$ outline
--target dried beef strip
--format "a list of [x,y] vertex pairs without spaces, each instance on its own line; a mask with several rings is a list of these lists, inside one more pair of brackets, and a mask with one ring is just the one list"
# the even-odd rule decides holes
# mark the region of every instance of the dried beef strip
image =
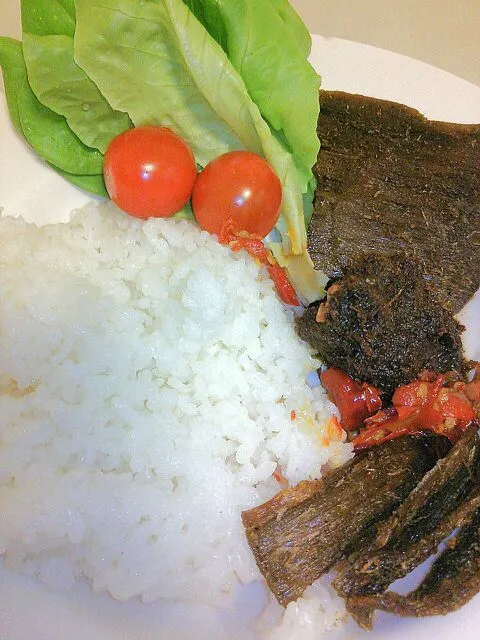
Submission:
[[300,482],[297,486],[282,491],[268,502],[241,514],[247,538],[259,568],[277,600],[284,605],[300,596],[306,587],[311,584],[357,544],[364,544],[373,538],[378,524],[392,513],[436,462],[439,454],[435,439],[426,438],[404,437],[373,448],[357,456],[341,467],[331,472],[320,480]]
[[461,528],[456,537],[435,561],[426,577],[417,589],[405,596],[389,591],[377,596],[360,596],[352,598],[350,602],[359,622],[368,628],[369,613],[372,609],[385,611],[402,616],[420,616],[445,615],[460,608],[472,599],[480,590],[480,508],[469,523]]
[[315,170],[318,180],[313,216],[308,235],[310,255],[316,268],[325,272],[330,277],[338,277],[360,254],[373,252],[379,255],[397,253],[416,257],[420,260],[423,276],[433,287],[450,312],[457,313],[476,291],[480,284],[480,126],[429,121],[414,109],[392,102],[339,92],[322,91],[320,95],[321,109],[318,125],[321,148]]
[[472,428],[451,450],[445,458],[440,459],[418,484],[407,498],[389,518],[379,525],[375,539],[365,550],[358,550],[338,566],[339,574],[333,583],[338,593],[344,597],[356,595],[378,594],[386,590],[391,583],[404,576],[435,552],[439,544],[458,527],[465,523],[480,504],[480,489],[478,484],[480,443],[476,428]]

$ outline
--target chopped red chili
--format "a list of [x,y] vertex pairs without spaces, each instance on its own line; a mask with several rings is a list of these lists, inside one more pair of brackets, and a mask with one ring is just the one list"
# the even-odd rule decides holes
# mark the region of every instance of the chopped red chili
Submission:
[[366,383],[357,383],[354,379],[344,372],[335,368],[330,368],[320,373],[320,379],[332,402],[336,405],[339,410],[341,418],[340,422],[343,429],[348,432],[359,428],[362,424],[364,420],[381,408],[382,404],[380,394],[376,388]]
[[293,287],[288,279],[285,269],[278,264],[270,251],[264,245],[262,239],[256,236],[242,232],[235,233],[230,229],[225,227],[219,237],[219,241],[224,244],[228,244],[232,251],[246,250],[253,257],[265,266],[280,298],[284,303],[295,306],[300,304]]
[[451,387],[445,387],[445,376],[440,375],[433,380],[421,379],[398,388],[392,398],[392,406],[378,412],[364,421],[365,427],[352,441],[356,450],[367,448],[406,434],[415,435],[427,430],[447,437],[454,443],[471,424],[475,417],[474,408],[468,394],[474,392],[472,387],[465,383],[456,383]]

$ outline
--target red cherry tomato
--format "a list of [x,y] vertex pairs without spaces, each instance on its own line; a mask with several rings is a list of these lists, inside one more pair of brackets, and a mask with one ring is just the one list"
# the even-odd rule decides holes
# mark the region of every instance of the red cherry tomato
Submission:
[[141,218],[170,216],[180,210],[190,198],[197,174],[193,153],[185,142],[166,127],[145,126],[128,130],[113,139],[106,152],[104,162],[104,177],[107,190],[111,198],[119,208],[132,215]]
[[192,192],[192,206],[197,221],[201,228],[219,236],[228,225],[230,231],[254,234],[261,238],[265,237],[272,229],[278,220],[282,198],[282,189],[280,181],[267,161],[257,154],[245,151],[233,151],[220,156],[209,163],[199,175]]

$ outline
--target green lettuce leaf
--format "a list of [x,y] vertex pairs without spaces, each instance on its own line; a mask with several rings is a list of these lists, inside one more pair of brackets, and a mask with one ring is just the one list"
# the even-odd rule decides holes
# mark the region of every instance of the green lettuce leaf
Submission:
[[204,26],[209,32],[212,37],[218,42],[225,52],[228,44],[227,33],[224,21],[217,0],[204,0],[200,2],[197,0],[183,0],[184,4],[193,12],[196,17]]
[[25,63],[23,57],[21,43],[8,38],[0,38],[0,62],[2,69],[10,116],[16,128],[43,159],[62,170],[72,174],[90,175],[103,173],[103,155],[97,151],[85,146],[70,130],[65,119],[42,105],[37,99],[29,87]]
[[12,38],[4,37],[0,37],[0,66],[2,70],[7,106],[12,123],[19,134],[23,135],[18,108],[17,97],[20,91],[24,81],[26,72],[23,58],[21,42]]
[[38,154],[46,161],[62,170],[72,174],[93,175],[103,173],[103,155],[99,152],[84,145],[68,126],[66,120],[43,105],[38,101],[31,89],[26,75],[17,98],[19,116],[24,137]]
[[316,162],[320,144],[316,132],[319,109],[318,91],[320,84],[319,76],[307,60],[311,46],[311,38],[299,17],[286,0],[187,0],[183,0],[222,47],[235,68],[243,79],[250,95],[267,121],[292,154],[301,176],[301,188],[304,193],[312,177],[312,167]]
[[[58,161],[58,156],[53,153],[44,153],[44,145],[50,146],[51,141],[63,140],[61,135],[58,139],[58,126],[61,122],[62,129],[65,124],[64,119],[51,112],[46,129],[44,120],[39,126],[36,108],[38,103],[30,89],[27,80],[26,69],[23,57],[21,42],[11,38],[0,37],[0,65],[2,69],[7,105],[10,117],[15,128],[20,135],[25,138],[23,126],[27,128],[28,137],[35,151],[44,159],[52,158]],[[78,164],[61,163],[74,171],[65,172],[53,163],[49,163],[56,171],[73,184],[91,193],[105,197],[107,194],[104,184],[101,166],[97,175],[76,175],[75,170]],[[48,109],[40,105],[41,112],[48,113]],[[22,127],[21,114],[26,117]]]
[[72,37],[59,35],[45,36],[23,33],[23,52],[27,68],[29,84],[39,101],[53,111],[65,117],[70,128],[85,145],[96,148],[104,153],[113,137],[133,126],[127,114],[113,110],[97,87],[74,61],[74,43]]
[[85,191],[103,198],[108,198],[109,196],[105,186],[103,174],[91,175],[76,175],[61,170],[53,165],[50,165],[56,172],[69,182]]
[[188,202],[183,208],[172,216],[173,219],[180,220],[184,220],[195,221],[195,217],[190,202]]
[[74,0],[21,0],[21,5],[22,27],[23,32],[39,35],[65,35],[73,37],[75,30],[75,15]]
[[286,252],[302,253],[306,246],[306,233],[303,215],[302,188],[296,166],[291,154],[273,134],[249,95],[242,78],[235,70],[219,45],[180,0],[79,0],[75,0],[77,23],[74,41],[75,61],[95,83],[113,108],[128,113],[135,125],[158,124],[169,127],[189,143],[198,163],[203,166],[216,156],[233,149],[246,149],[263,155],[273,167],[283,185],[283,208],[278,226]]
[[170,8],[180,2],[171,3],[167,0],[147,0],[141,3],[134,0],[76,0],[77,26],[75,37],[75,60],[94,81],[113,108],[128,113],[136,126],[147,124],[163,125],[171,128],[189,142],[198,163],[203,166],[211,159],[231,149],[252,148],[261,153],[261,144],[249,113],[244,104],[244,89],[243,84],[215,43],[209,39],[200,24],[193,20],[191,15],[182,5],[177,21]]
[[275,8],[278,14],[288,29],[290,34],[297,42],[299,49],[301,55],[306,59],[310,56],[312,42],[310,34],[306,26],[301,18],[292,6],[288,0],[268,0]]

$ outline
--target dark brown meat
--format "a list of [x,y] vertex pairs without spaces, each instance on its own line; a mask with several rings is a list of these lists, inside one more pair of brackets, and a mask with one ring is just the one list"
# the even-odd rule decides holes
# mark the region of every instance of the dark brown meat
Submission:
[[479,474],[480,468],[480,441],[475,426],[427,473],[407,498],[387,520],[379,526],[375,539],[367,548],[354,553],[338,567],[339,574],[334,581],[334,586],[342,597],[382,593],[396,580],[403,577],[437,550],[438,545],[458,527],[466,523],[480,504]]
[[461,337],[462,328],[447,310],[437,302],[423,279],[417,263],[399,256],[375,255],[369,254],[358,258],[354,266],[346,267],[344,276],[329,288],[327,301],[323,303],[319,313],[316,306],[309,307],[296,322],[297,331],[302,338],[312,345],[326,366],[340,368],[354,378],[372,384],[384,392],[384,396],[387,400],[396,388],[415,379],[424,368],[437,373],[452,370],[463,371],[464,365]]
[[337,92],[322,91],[318,133],[322,144],[316,169],[318,181],[313,218],[309,230],[309,251],[316,268],[323,270],[330,277],[338,277],[359,254],[372,251],[378,255],[394,252],[419,258],[424,278],[429,282],[450,311],[458,312],[480,286],[480,132],[480,125],[459,125],[428,121],[413,109],[390,102]]
[[420,616],[445,615],[460,608],[480,591],[480,509],[477,509],[471,521],[461,528],[455,540],[449,543],[446,549],[434,563],[426,577],[417,589],[405,596],[390,591],[377,596],[352,597],[351,605],[358,621],[368,628],[371,621],[370,612],[373,609],[381,610],[403,616]]
[[350,553],[356,545],[368,542],[375,534],[377,524],[389,516],[437,460],[439,455],[438,440],[404,437],[379,446],[359,455],[318,481],[305,481],[294,487],[282,491],[267,503],[241,514],[247,538],[254,554],[259,568],[278,601],[284,605],[300,596],[304,590],[344,555]]
[[[371,561],[372,574],[371,578],[373,583],[377,578],[378,593],[384,592],[381,587],[386,588],[387,580],[383,580],[382,575],[384,571],[389,577],[390,582],[395,577],[400,578],[406,575],[412,570],[435,553],[440,543],[452,533],[455,529],[469,524],[476,513],[480,508],[480,488],[476,487],[464,502],[463,502],[439,524],[437,528],[414,544],[407,550],[401,549],[393,551],[380,551],[365,561]],[[374,589],[359,590],[359,594],[346,597],[346,608],[359,625],[367,629],[371,629],[375,609],[365,603],[362,596],[373,595],[377,593]],[[365,576],[366,568],[364,564],[363,575]]]

